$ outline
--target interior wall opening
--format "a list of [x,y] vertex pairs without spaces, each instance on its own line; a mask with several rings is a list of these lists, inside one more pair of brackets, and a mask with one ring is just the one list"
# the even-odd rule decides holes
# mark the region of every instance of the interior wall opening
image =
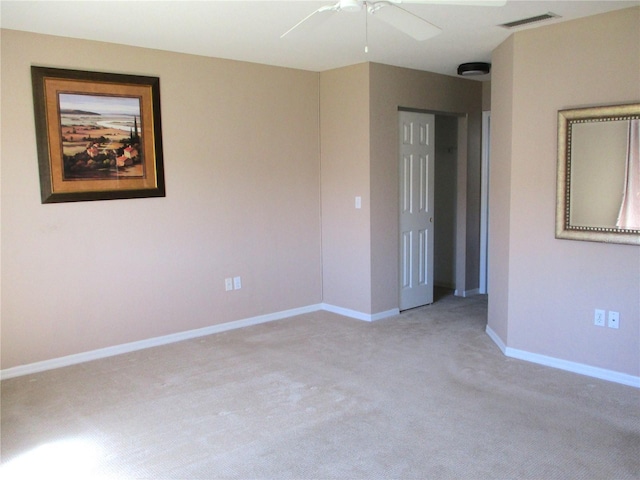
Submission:
[[[413,112],[433,115],[434,148],[433,195],[433,254],[428,268],[433,272],[433,278],[430,282],[432,291],[431,299],[423,304],[429,304],[449,295],[466,296],[466,215],[467,193],[466,189],[467,179],[467,118],[465,114],[442,112],[408,108],[398,108],[399,112]],[[403,309],[403,287],[401,281],[399,302],[401,312]],[[403,279],[403,257],[401,248],[400,257],[400,279]]]
[[458,141],[458,117],[451,115],[436,115],[435,120],[435,181],[434,200],[435,204],[434,247],[434,288],[444,290],[456,290],[456,255],[457,183]]

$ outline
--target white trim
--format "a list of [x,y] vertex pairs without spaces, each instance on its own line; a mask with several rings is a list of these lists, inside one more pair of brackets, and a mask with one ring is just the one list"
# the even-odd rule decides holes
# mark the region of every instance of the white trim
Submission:
[[475,289],[466,290],[462,290],[462,291],[456,289],[454,292],[454,296],[459,296],[465,298],[471,296],[476,295],[480,293],[480,289],[479,288],[475,288]]
[[488,226],[489,204],[489,180],[490,158],[490,125],[491,111],[482,111],[482,146],[481,169],[481,195],[480,218],[480,271],[479,276],[480,293],[484,294],[488,293]]
[[640,377],[578,363],[538,354],[532,353],[517,349],[507,347],[505,353],[506,356],[572,372],[618,383],[638,388],[640,388]]
[[386,311],[377,313],[370,316],[371,320],[369,321],[376,321],[384,319],[395,316],[400,314],[400,310],[398,309],[393,309]]
[[0,379],[6,379],[40,372],[57,368],[68,366],[144,349],[168,344],[209,335],[226,331],[269,322],[307,313],[318,311],[323,308],[320,304],[303,307],[254,317],[172,334],[85,352],[0,370]]
[[626,385],[631,387],[640,388],[640,376],[635,376],[597,367],[587,365],[534,353],[508,347],[504,343],[487,324],[486,332],[490,337],[507,357],[518,359],[587,376]]
[[469,138],[468,129],[468,115],[458,116],[457,136],[456,187],[455,237],[455,284],[458,288],[457,291],[464,292],[464,286],[468,283],[466,282],[467,228],[467,202],[468,154],[469,156],[468,147]]
[[371,322],[394,316],[399,314],[399,308],[373,314],[368,314],[327,304],[316,304],[308,306],[292,309],[211,326],[148,339],[99,349],[14,367],[0,370],[0,380],[2,380],[73,365],[122,354],[214,334],[278,320],[316,311],[324,310],[360,320]]
[[[371,322],[391,317],[399,314],[399,308],[373,314],[368,314],[327,304],[317,304],[304,307],[273,313],[168,335],[114,346],[10,368],[0,371],[0,376],[2,380],[44,371],[140,350],[245,327],[278,320],[316,311],[323,310],[360,320]],[[568,361],[507,347],[499,336],[487,325],[486,333],[506,356],[618,383],[634,387],[640,388],[640,377]]]
[[499,348],[502,352],[503,354],[505,353],[507,348],[506,346],[500,337],[491,329],[489,325],[487,325],[485,330],[487,334],[491,339]]
[[321,306],[322,310],[328,311],[334,313],[359,320],[371,322],[391,317],[399,314],[400,313],[399,309],[394,309],[374,314],[367,314],[357,311],[323,303]]

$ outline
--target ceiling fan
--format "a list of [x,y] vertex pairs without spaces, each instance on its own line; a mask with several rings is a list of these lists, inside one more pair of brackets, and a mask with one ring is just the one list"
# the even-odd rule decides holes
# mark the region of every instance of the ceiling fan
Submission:
[[367,14],[375,17],[418,41],[423,41],[438,35],[442,29],[398,5],[402,3],[411,4],[438,4],[492,6],[501,6],[506,4],[506,0],[385,0],[378,1],[358,0],[339,0],[335,4],[322,6],[313,12],[282,34],[280,38],[285,38],[304,24],[307,28],[314,28],[335,14],[342,12],[359,12],[366,9]]

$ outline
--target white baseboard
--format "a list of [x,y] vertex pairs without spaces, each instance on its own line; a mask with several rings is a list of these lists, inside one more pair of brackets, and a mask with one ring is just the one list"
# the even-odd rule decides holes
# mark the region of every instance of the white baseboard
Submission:
[[640,388],[640,377],[578,363],[512,348],[506,346],[500,337],[487,325],[486,332],[488,335],[506,356],[542,365],[588,376],[634,387]]
[[[15,367],[0,370],[0,380],[12,378],[108,357],[200,337],[231,330],[278,320],[316,311],[323,310],[356,319],[371,322],[394,316],[399,314],[399,309],[394,309],[374,314],[368,314],[327,304],[316,304],[308,306],[249,318],[149,339],[114,346]],[[487,334],[506,356],[618,383],[634,387],[640,388],[640,377],[568,361],[507,347],[499,336],[487,325],[486,330]]]
[[480,293],[480,289],[478,288],[474,288],[476,289],[464,290],[460,290],[456,289],[454,292],[454,296],[459,296],[465,298],[471,296],[476,295]]
[[400,314],[399,309],[394,309],[374,314],[366,314],[361,312],[332,305],[323,303],[321,305],[323,310],[342,315],[348,317],[364,321],[370,322],[375,321],[394,316]]
[[0,371],[0,380],[31,374],[99,359],[144,349],[168,344],[231,330],[273,321],[320,310],[323,308],[320,304],[308,306],[249,318],[206,327],[148,339],[66,356],[5,369]]
[[487,325],[485,330],[487,334],[492,340],[499,348],[502,352],[504,355],[506,351],[506,346],[500,337],[491,329],[489,325]]
[[325,310],[348,317],[371,322],[399,314],[399,310],[395,309],[375,314],[368,314],[326,304],[316,304],[308,306],[249,318],[177,333],[85,352],[0,370],[0,380],[31,374],[117,355],[191,339],[245,327],[278,320],[316,311]]

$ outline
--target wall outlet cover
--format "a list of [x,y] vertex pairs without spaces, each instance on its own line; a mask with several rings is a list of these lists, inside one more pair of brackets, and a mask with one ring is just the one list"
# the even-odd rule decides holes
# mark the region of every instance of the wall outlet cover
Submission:
[[600,326],[604,327],[605,325],[605,310],[600,309],[596,309],[594,315],[594,325],[596,326]]

